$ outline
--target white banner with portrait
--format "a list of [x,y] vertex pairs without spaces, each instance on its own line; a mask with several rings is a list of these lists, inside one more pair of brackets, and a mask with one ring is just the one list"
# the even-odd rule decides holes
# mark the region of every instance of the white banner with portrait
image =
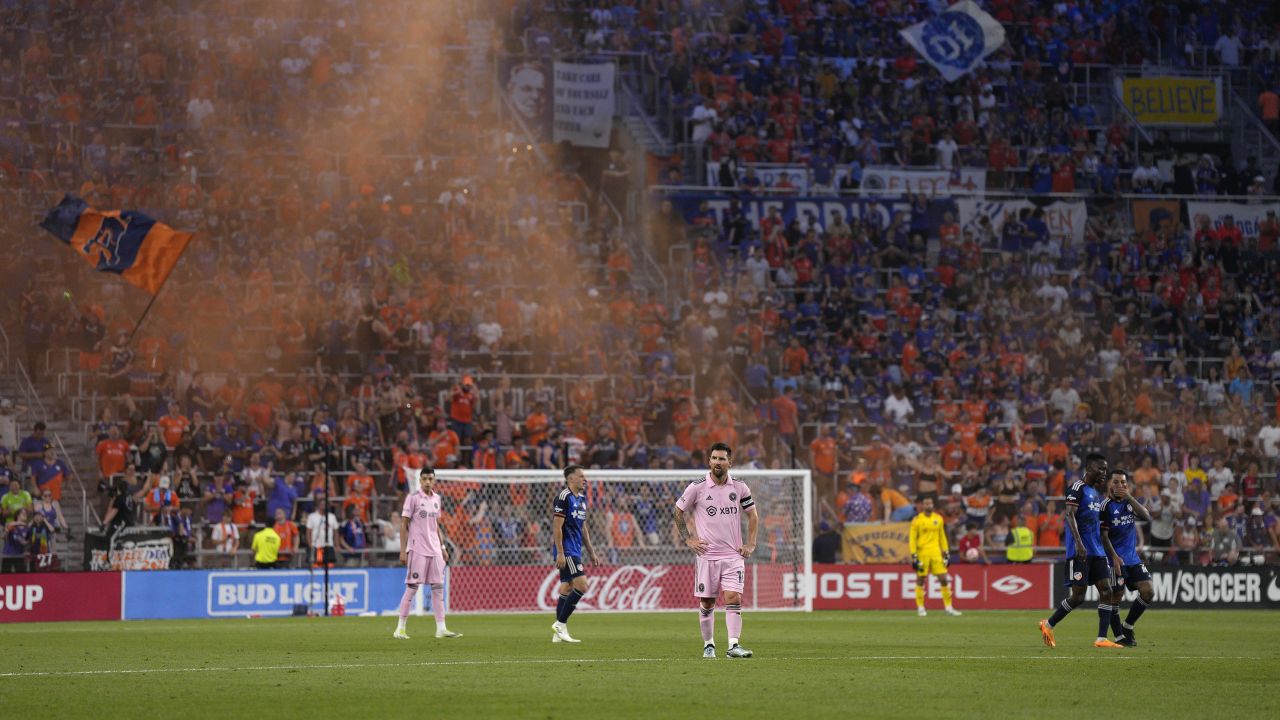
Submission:
[[612,123],[615,106],[614,88],[615,66],[611,63],[595,63],[585,64],[556,62],[554,66],[553,101],[553,138],[556,143],[564,142],[583,147],[606,148],[610,146]]
[[1216,229],[1222,227],[1226,218],[1230,216],[1244,237],[1256,237],[1259,233],[1260,225],[1265,219],[1268,211],[1280,214],[1280,203],[1270,203],[1248,204],[1242,203],[1187,201],[1188,217],[1193,231],[1200,226],[1200,217],[1206,217],[1210,219],[1212,227]]
[[1039,207],[1044,211],[1044,219],[1051,236],[1063,238],[1076,245],[1083,244],[1088,216],[1086,203],[1057,201],[1039,205],[1027,200],[993,200],[957,199],[959,221],[963,230],[972,230],[977,237],[980,233],[981,217],[989,217],[997,238],[999,238],[1004,224],[1010,218],[1016,219],[1021,211]]

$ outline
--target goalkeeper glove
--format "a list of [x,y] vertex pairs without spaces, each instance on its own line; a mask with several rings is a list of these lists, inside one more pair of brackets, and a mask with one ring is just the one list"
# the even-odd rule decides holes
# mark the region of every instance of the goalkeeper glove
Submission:
[[918,555],[912,553],[911,558],[911,565],[918,575],[922,572],[922,567],[919,560]]
[[949,551],[943,551],[942,556],[942,561],[945,567],[949,567],[949,562],[950,558]]

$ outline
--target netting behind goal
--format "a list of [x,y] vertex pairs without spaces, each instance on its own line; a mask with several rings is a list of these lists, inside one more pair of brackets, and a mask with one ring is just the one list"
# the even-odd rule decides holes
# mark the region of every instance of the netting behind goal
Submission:
[[[552,612],[555,607],[559,578],[551,556],[552,503],[565,481],[560,471],[441,471],[437,472],[437,488],[444,499],[443,518],[451,553],[447,585],[450,612]],[[694,553],[678,539],[673,520],[675,503],[689,483],[703,476],[699,471],[636,471],[587,469],[588,528],[602,564],[585,568],[590,588],[578,608],[613,611],[686,610],[693,606]],[[794,590],[810,572],[812,494],[808,470],[737,470],[732,475],[750,486],[760,521],[756,552],[746,563],[743,602],[745,608],[776,610],[807,610],[809,599]],[[743,539],[748,533],[743,515]]]

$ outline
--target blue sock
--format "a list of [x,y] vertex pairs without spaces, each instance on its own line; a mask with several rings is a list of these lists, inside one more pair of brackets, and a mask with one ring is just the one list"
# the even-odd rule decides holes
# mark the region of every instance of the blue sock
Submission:
[[1124,623],[1125,626],[1132,627],[1138,620],[1149,606],[1140,596],[1134,600]]
[[1065,598],[1056,609],[1048,621],[1048,625],[1052,628],[1062,621],[1073,609],[1073,608]]
[[565,615],[565,607],[569,596],[561,594],[558,598],[556,610],[556,621],[562,623],[567,619],[567,615]]
[[575,588],[571,590],[570,594],[566,599],[561,622],[566,622],[573,613],[576,608],[578,603],[584,594]]
[[1099,625],[1098,638],[1105,639],[1107,636],[1110,623],[1114,608],[1110,605],[1100,601],[1097,607],[1099,618]]
[[1120,609],[1118,605],[1113,606],[1110,618],[1110,627],[1114,637],[1118,639],[1125,634],[1121,625],[1120,614]]

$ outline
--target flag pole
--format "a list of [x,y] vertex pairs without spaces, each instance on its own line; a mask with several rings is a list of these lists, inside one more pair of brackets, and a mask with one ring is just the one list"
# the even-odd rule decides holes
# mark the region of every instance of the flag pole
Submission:
[[129,336],[126,346],[131,345],[134,338],[156,301],[163,289],[163,284],[161,288],[156,294],[152,296],[142,314],[137,321],[132,331]]
[[[125,346],[131,345],[136,334],[145,320],[159,296],[163,293],[169,279],[173,274],[172,270],[176,268],[176,261],[174,266],[168,274],[164,278],[156,292],[151,298],[138,320],[137,320]],[[194,235],[190,239],[192,240],[196,239]],[[182,252],[185,253],[185,246]]]

